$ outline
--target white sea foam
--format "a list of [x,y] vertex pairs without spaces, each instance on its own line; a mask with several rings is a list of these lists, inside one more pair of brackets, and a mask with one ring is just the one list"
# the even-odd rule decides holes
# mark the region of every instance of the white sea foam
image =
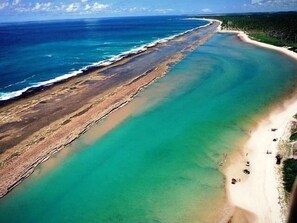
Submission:
[[11,99],[17,97],[21,95],[25,92],[31,88],[32,87],[26,87],[26,88],[16,91],[6,93],[2,92],[0,92],[0,101],[3,101]]
[[[83,73],[83,72],[87,71],[91,68],[103,67],[108,66],[125,58],[134,55],[144,52],[149,48],[153,47],[159,44],[165,43],[176,38],[184,35],[194,31],[208,26],[212,24],[212,21],[207,20],[205,21],[209,21],[209,23],[186,31],[178,34],[172,35],[168,37],[156,40],[152,42],[132,49],[128,51],[123,52],[117,55],[113,56],[109,59],[103,60],[84,67],[78,70],[74,71],[68,73],[54,78],[49,80],[36,83],[32,84],[32,85],[17,91],[9,92],[0,92],[0,101],[5,101],[20,96],[26,92],[41,87],[47,87],[52,85],[55,83],[65,80]],[[205,20],[203,19],[198,19],[201,20]],[[192,18],[187,18],[190,19]],[[110,42],[105,42],[108,43]]]

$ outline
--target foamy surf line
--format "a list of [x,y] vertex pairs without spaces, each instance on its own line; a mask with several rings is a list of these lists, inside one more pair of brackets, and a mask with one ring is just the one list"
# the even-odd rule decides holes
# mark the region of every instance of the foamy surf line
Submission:
[[182,36],[194,31],[207,27],[213,23],[211,20],[200,19],[200,20],[209,22],[208,24],[204,25],[188,30],[184,32],[160,39],[154,41],[132,49],[128,51],[123,52],[109,59],[100,61],[84,67],[78,70],[59,76],[49,80],[40,82],[16,91],[10,92],[0,92],[0,105],[8,101],[17,99],[30,94],[36,92],[43,90],[53,85],[64,81],[70,78],[85,74],[99,68],[103,68],[113,64],[124,59],[144,52],[148,50],[148,49]]

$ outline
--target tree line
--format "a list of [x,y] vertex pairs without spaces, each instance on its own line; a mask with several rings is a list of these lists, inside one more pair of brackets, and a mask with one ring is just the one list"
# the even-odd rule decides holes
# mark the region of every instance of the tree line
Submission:
[[210,18],[217,19],[222,21],[222,28],[229,30],[238,30],[245,31],[253,37],[261,41],[270,43],[276,45],[297,47],[297,12],[280,12],[278,13],[261,13],[239,14],[230,14],[218,16],[210,16]]

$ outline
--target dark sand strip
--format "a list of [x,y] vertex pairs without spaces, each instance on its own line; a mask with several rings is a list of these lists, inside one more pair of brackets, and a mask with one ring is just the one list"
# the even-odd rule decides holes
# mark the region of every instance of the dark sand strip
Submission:
[[195,49],[209,39],[217,30],[219,23],[215,22],[209,26],[191,32],[165,43],[155,46],[140,54],[125,59],[105,68],[101,68],[58,84],[15,101],[9,103],[0,108],[0,198],[6,194],[33,172],[35,167],[46,160],[53,154],[60,150],[77,138],[93,124],[130,101],[143,88],[151,83],[157,78],[165,75],[171,65],[181,60],[186,54]]

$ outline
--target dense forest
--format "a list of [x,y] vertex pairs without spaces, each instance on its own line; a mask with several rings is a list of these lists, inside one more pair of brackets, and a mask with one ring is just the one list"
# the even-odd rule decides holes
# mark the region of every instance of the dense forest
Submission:
[[217,19],[222,21],[222,28],[229,30],[239,30],[247,32],[251,38],[267,43],[279,46],[288,46],[292,51],[297,51],[297,12],[281,12],[277,13],[262,13],[240,14],[232,14],[217,16],[210,16],[210,18]]
[[291,192],[295,179],[297,175],[297,163],[295,159],[288,159],[284,161],[283,176],[285,190],[288,192]]

